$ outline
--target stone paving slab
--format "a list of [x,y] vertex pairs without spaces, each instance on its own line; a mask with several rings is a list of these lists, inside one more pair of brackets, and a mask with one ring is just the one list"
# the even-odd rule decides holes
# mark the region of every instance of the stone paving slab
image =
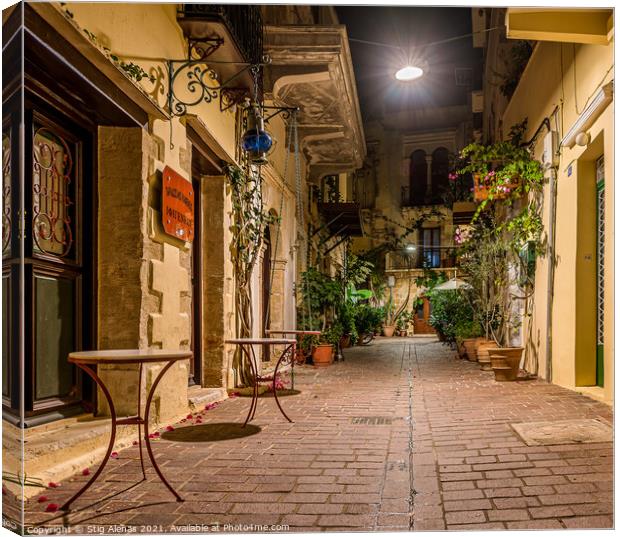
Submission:
[[429,338],[378,339],[369,346],[345,350],[346,361],[326,368],[298,367],[295,386],[301,393],[282,398],[282,404],[295,423],[286,422],[270,397],[261,397],[253,426],[240,430],[251,399],[243,397],[228,400],[212,409],[195,413],[153,441],[154,452],[163,472],[186,501],[177,503],[149,466],[146,481],[134,484],[141,476],[137,446],[123,450],[109,463],[100,479],[68,514],[44,512],[49,503],[61,504],[88,479],[81,474],[44,493],[47,499],[39,504],[36,497],[26,503],[26,526],[61,526],[73,533],[118,532],[118,526],[140,533],[193,532],[419,531],[469,529],[611,528],[613,524],[613,454],[611,442],[528,446],[512,427],[513,423],[586,419],[612,424],[611,408],[580,394],[539,381],[495,383],[492,372],[482,372],[476,363],[459,360],[449,348]]

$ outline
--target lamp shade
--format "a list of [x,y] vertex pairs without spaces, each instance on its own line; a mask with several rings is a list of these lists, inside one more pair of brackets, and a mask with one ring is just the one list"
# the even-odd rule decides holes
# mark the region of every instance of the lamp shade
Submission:
[[272,146],[273,142],[271,135],[265,131],[263,118],[261,116],[258,107],[253,107],[248,116],[248,128],[241,138],[241,145],[242,149],[250,154],[250,159],[255,163],[263,163],[267,162],[266,154]]

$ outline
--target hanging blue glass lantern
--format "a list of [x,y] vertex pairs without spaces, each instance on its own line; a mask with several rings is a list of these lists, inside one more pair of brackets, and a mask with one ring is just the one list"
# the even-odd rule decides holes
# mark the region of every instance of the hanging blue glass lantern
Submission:
[[260,114],[259,110],[257,106],[253,106],[251,110],[248,114],[248,128],[242,137],[241,142],[242,149],[250,154],[251,161],[258,164],[262,164],[267,162],[266,154],[272,146],[273,142],[272,137],[264,130],[264,121]]

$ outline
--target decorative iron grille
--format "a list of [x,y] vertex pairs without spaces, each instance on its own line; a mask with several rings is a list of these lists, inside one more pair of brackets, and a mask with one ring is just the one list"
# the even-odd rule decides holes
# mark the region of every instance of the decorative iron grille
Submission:
[[7,134],[3,133],[2,140],[2,203],[2,249],[3,253],[7,252],[11,241],[11,137]]
[[65,257],[70,253],[73,242],[73,225],[71,217],[71,207],[73,203],[71,196],[72,190],[73,158],[68,144],[64,139],[46,127],[41,127],[36,130],[33,140],[33,232],[35,250],[60,257]]

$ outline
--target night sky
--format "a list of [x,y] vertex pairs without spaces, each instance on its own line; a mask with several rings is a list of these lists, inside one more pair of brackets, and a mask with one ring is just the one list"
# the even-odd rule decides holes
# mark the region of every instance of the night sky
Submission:
[[[350,41],[350,45],[362,112],[365,119],[369,120],[379,115],[383,104],[388,112],[410,109],[414,107],[431,107],[466,104],[468,92],[480,88],[481,49],[473,49],[471,36],[453,42],[420,49],[421,45],[460,35],[471,33],[471,10],[467,8],[366,6],[362,7],[338,6],[336,10],[341,23],[347,26],[348,37],[400,46],[402,50]],[[417,64],[426,64],[425,75],[421,78],[408,83],[397,81],[393,74],[406,63]],[[470,85],[457,87],[455,73],[456,68],[473,68],[473,78]]]

